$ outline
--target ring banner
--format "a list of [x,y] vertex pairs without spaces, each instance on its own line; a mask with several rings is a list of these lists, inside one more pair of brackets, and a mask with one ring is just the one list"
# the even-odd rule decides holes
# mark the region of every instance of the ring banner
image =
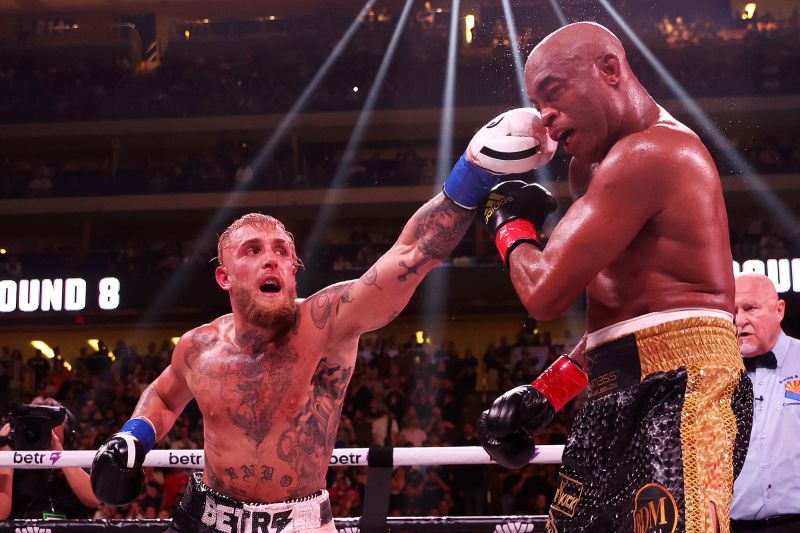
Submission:
[[[445,447],[391,448],[391,463],[395,466],[470,465],[487,464],[495,464],[480,446],[455,446]],[[40,450],[38,451],[0,451],[0,467],[10,466],[21,469],[43,469],[73,467],[90,468],[97,450],[78,450],[72,451]],[[199,469],[204,468],[204,450],[168,450],[156,449],[149,452],[146,456],[143,467],[165,467]],[[377,453],[381,448],[345,448],[333,450],[329,466],[364,466],[375,461],[369,457],[370,452]],[[560,464],[564,445],[544,445],[537,447],[531,463],[538,464]],[[388,459],[382,455],[381,460]]]
[[[447,516],[445,517],[388,517],[387,522],[387,532],[396,533],[545,533],[546,516]],[[0,533],[74,533],[91,532],[148,533],[162,532],[170,524],[170,520],[155,520],[141,519],[139,520],[11,520],[0,523]],[[359,518],[336,518],[335,523],[340,533],[363,533],[359,526]]]

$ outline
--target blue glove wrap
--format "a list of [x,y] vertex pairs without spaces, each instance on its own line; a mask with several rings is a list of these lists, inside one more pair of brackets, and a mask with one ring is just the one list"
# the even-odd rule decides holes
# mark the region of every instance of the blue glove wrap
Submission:
[[468,160],[465,152],[454,166],[444,184],[443,191],[446,196],[462,208],[473,210],[483,203],[489,192],[499,181],[499,177],[479,167]]
[[127,432],[140,441],[144,447],[145,453],[149,452],[154,447],[156,439],[155,431],[151,424],[146,420],[142,418],[133,418],[125,423],[120,430],[120,432]]

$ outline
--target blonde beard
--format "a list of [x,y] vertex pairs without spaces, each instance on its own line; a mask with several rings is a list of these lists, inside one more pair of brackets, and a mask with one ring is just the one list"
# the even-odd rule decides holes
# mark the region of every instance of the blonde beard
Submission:
[[286,299],[282,302],[276,305],[268,306],[256,301],[252,296],[250,292],[243,290],[233,290],[233,297],[237,304],[237,306],[247,322],[257,327],[278,330],[288,329],[292,326],[295,319],[296,309],[296,290]]

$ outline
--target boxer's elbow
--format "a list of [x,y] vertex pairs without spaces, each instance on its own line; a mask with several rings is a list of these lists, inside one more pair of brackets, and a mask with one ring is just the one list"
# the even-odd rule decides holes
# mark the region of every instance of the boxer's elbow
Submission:
[[547,283],[546,277],[538,277],[526,276],[520,280],[512,275],[512,280],[519,296],[529,315],[534,319],[544,321],[559,318],[568,310],[571,304],[571,298],[555,288],[553,284]]
[[560,304],[561,302],[544,300],[536,297],[529,299],[523,299],[523,303],[529,315],[533,318],[540,321],[547,321],[556,319],[564,315],[569,306]]

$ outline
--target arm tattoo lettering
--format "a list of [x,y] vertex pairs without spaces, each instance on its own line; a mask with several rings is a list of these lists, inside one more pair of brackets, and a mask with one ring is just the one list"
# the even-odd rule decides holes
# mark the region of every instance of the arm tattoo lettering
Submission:
[[326,325],[331,315],[338,315],[340,306],[354,301],[350,296],[350,288],[353,282],[346,284],[327,288],[320,291],[312,297],[310,301],[311,317],[314,324],[318,329],[323,329]]
[[360,280],[363,284],[368,286],[373,285],[380,290],[382,289],[377,282],[378,272],[376,267],[372,266],[366,273],[361,276]]
[[[334,444],[346,388],[352,373],[352,367],[344,368],[337,364],[331,364],[325,356],[319,363],[310,385],[312,389],[311,397],[295,420],[294,424],[282,434],[277,447],[278,457],[291,466],[298,480],[306,480],[310,483],[314,482],[320,461],[328,461]],[[307,487],[297,487],[298,492],[303,492]]]
[[423,206],[418,214],[421,219],[416,229],[415,234],[418,241],[417,246],[424,256],[437,260],[442,260],[446,258],[460,241],[473,219],[476,212],[460,208],[442,196],[438,201],[433,201]]
[[231,481],[238,479],[238,474],[237,476],[236,471],[233,467],[225,468],[225,472],[228,476]]

